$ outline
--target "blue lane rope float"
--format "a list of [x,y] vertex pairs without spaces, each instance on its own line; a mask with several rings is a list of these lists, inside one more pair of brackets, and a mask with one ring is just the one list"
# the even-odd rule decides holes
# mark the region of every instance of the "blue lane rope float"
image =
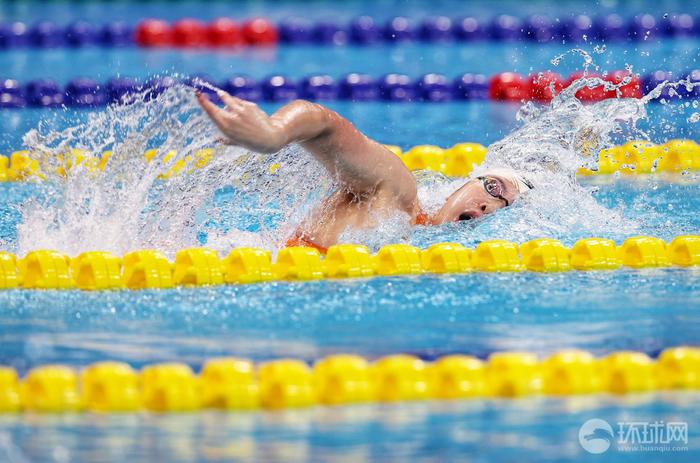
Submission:
[[616,351],[599,358],[584,350],[562,350],[542,359],[530,352],[495,352],[485,361],[469,355],[445,355],[431,362],[406,354],[388,355],[373,361],[351,354],[335,354],[320,359],[311,366],[303,361],[290,358],[274,360],[258,364],[243,358],[214,358],[205,362],[197,375],[188,364],[175,362],[146,365],[138,372],[127,363],[111,361],[96,362],[79,370],[60,364],[36,366],[21,379],[13,368],[0,366],[0,414],[25,412],[36,413],[91,412],[102,413],[125,412],[182,412],[212,409],[235,411],[294,409],[311,407],[432,400],[473,400],[493,398],[518,398],[532,396],[580,396],[598,394],[620,395],[675,390],[696,391],[700,389],[700,348],[688,346],[668,347],[655,359],[636,351]]
[[[531,100],[546,102],[583,74],[575,73],[567,77],[548,71],[525,76],[511,72],[502,72],[489,77],[479,74],[467,73],[451,78],[439,73],[428,73],[415,78],[402,74],[392,73],[378,77],[353,72],[336,79],[328,75],[312,75],[298,80],[282,75],[272,75],[256,80],[244,75],[236,75],[218,83],[205,75],[196,75],[179,80],[171,76],[154,77],[142,82],[126,77],[113,78],[104,83],[88,78],[74,78],[64,87],[50,79],[38,79],[23,83],[13,79],[0,80],[0,108],[16,108],[31,107],[52,108],[65,106],[73,108],[90,108],[121,101],[126,95],[149,89],[152,95],[157,95],[181,81],[217,97],[205,84],[215,85],[235,96],[251,101],[283,102],[299,98],[315,101],[331,101],[336,100],[360,102],[369,101],[413,102],[439,102],[474,100],[512,101],[517,102]],[[626,77],[631,80],[619,88],[621,97],[640,98],[665,81],[687,80],[690,84],[700,82],[700,70],[692,70],[684,73],[673,74],[665,71],[656,71],[640,77],[635,75],[629,76],[626,71],[614,71],[604,75],[589,74],[589,77],[599,77],[614,84],[620,84]],[[700,98],[700,86],[679,85],[675,88],[665,88],[659,98],[674,101]],[[619,96],[617,92],[601,86],[593,89],[583,88],[576,93],[582,101],[596,101]]]
[[230,18],[218,18],[208,23],[187,17],[172,23],[158,19],[143,19],[134,28],[125,22],[119,21],[97,24],[81,20],[62,26],[50,21],[40,21],[30,25],[20,22],[0,24],[0,49],[31,47],[39,48],[100,46],[181,47],[189,48],[251,46],[267,46],[279,43],[290,44],[317,44],[338,45],[351,44],[365,46],[421,41],[429,43],[491,41],[550,43],[567,43],[629,41],[648,41],[665,38],[700,37],[700,18],[681,13],[660,16],[642,14],[627,18],[614,14],[593,17],[580,15],[554,20],[546,16],[536,15],[523,19],[506,14],[486,19],[466,15],[458,17],[431,16],[418,21],[402,16],[397,16],[381,22],[369,16],[359,16],[344,24],[331,21],[312,22],[303,18],[289,18],[275,24],[265,18],[253,18],[238,22]]
[[385,276],[482,272],[523,272],[609,271],[625,267],[631,269],[676,267],[681,268],[696,268],[700,266],[700,235],[681,235],[667,243],[659,238],[647,236],[632,236],[619,245],[610,239],[588,238],[579,240],[569,249],[558,240],[547,238],[535,239],[519,245],[506,240],[492,240],[481,242],[473,250],[457,243],[438,243],[422,249],[406,244],[389,244],[382,247],[373,255],[365,245],[345,244],[332,245],[324,256],[316,248],[295,246],[280,249],[274,262],[270,251],[254,248],[235,248],[222,260],[214,249],[192,248],[178,251],[173,262],[157,250],[139,250],[130,252],[121,257],[102,251],[84,252],[72,258],[55,250],[34,250],[19,259],[11,253],[0,252],[0,289],[56,290],[78,289],[87,291],[128,289],[132,290],[236,284],[262,283],[274,281],[304,281]]

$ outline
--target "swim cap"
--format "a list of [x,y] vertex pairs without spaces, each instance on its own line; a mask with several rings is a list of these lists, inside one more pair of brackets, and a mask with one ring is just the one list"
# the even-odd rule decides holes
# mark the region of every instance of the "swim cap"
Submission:
[[485,172],[485,174],[498,176],[506,179],[516,186],[518,190],[518,194],[521,194],[533,188],[534,188],[533,184],[526,178],[514,170],[509,168],[497,168],[493,169],[490,169]]

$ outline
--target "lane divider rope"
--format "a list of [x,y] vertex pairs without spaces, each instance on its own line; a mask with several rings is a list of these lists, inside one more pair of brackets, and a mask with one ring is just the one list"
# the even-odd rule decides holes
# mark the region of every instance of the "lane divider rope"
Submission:
[[547,238],[534,239],[520,245],[506,240],[486,240],[471,249],[457,243],[438,243],[423,249],[407,244],[391,244],[383,246],[373,255],[365,245],[339,244],[331,246],[324,257],[316,248],[296,246],[280,249],[274,262],[270,251],[257,248],[235,248],[222,260],[215,250],[204,248],[182,249],[176,253],[174,262],[170,262],[164,254],[155,250],[136,250],[119,257],[104,251],[87,251],[72,258],[55,250],[34,250],[19,259],[11,253],[0,252],[0,288],[110,290],[166,289],[176,287],[261,283],[275,281],[306,281],[384,276],[484,272],[549,272],[617,270],[624,266],[631,269],[677,267],[682,268],[697,268],[700,264],[700,235],[681,235],[667,244],[663,239],[647,236],[628,237],[619,247],[613,240],[601,238],[581,238],[569,249],[558,240]]
[[63,27],[50,20],[42,20],[30,25],[20,22],[0,24],[0,49],[69,47],[74,48],[94,46],[111,47],[136,46],[149,48],[160,47],[172,47],[192,49],[258,46],[272,46],[280,43],[294,45],[354,45],[367,46],[416,42],[432,43],[459,42],[464,43],[484,41],[572,44],[621,41],[652,42],[666,38],[686,38],[700,36],[700,19],[684,13],[659,16],[641,14],[626,18],[613,14],[594,17],[579,15],[554,20],[544,15],[534,15],[523,19],[505,14],[486,19],[467,15],[453,18],[446,16],[429,16],[419,21],[403,16],[397,16],[381,22],[369,16],[359,16],[344,24],[336,21],[311,21],[304,18],[292,17],[276,23],[261,17],[239,20],[227,17],[217,18],[208,23],[194,18],[183,18],[172,23],[159,19],[143,19],[134,27],[123,21],[112,21],[100,25],[84,20],[75,21]]
[[[415,79],[407,75],[393,73],[378,77],[360,73],[351,73],[336,79],[328,75],[312,75],[298,80],[282,75],[270,75],[257,81],[245,75],[236,75],[219,83],[203,74],[181,79],[185,83],[209,94],[212,99],[219,100],[207,85],[212,85],[223,89],[235,96],[251,101],[283,102],[299,98],[315,101],[331,101],[335,100],[359,102],[376,101],[443,103],[451,101],[484,100],[520,102],[531,100],[544,103],[583,75],[582,71],[574,73],[567,78],[553,72],[547,71],[524,76],[513,72],[502,72],[489,77],[479,74],[466,73],[451,79],[440,73],[428,73]],[[143,83],[128,77],[113,78],[104,83],[85,77],[73,79],[64,87],[50,79],[39,79],[24,83],[11,79],[0,80],[0,108],[7,109],[29,107],[53,108],[57,107],[92,108],[123,101],[128,95],[147,90],[152,97],[179,83],[178,79],[167,76],[152,78]],[[652,72],[643,76],[629,75],[627,71],[613,71],[604,75],[590,73],[588,77],[598,77],[617,86],[627,79],[628,83],[619,87],[619,94],[614,90],[606,90],[604,86],[580,89],[575,95],[582,101],[598,101],[615,97],[640,98],[665,81],[677,81],[682,78],[691,83],[700,82],[700,69],[676,74],[663,71]],[[700,86],[690,87],[680,85],[674,89],[669,87],[662,90],[661,99],[672,101],[700,98]]]
[[[624,175],[700,171],[700,145],[692,140],[677,139],[661,144],[640,140],[633,140],[621,145],[602,150],[598,153],[597,170],[582,168],[576,173],[582,176],[588,176],[620,173]],[[466,177],[485,160],[488,151],[486,147],[477,143],[459,143],[445,149],[435,145],[417,145],[405,150],[396,145],[384,145],[397,155],[411,171],[428,170],[438,172],[450,177]],[[177,160],[176,151],[161,152],[155,148],[144,153],[145,162],[160,162],[162,166],[160,178],[164,180],[206,166],[215,154],[213,149],[203,149]],[[44,181],[50,173],[43,169],[36,157],[27,150],[13,152],[9,157],[0,154],[0,182],[31,181]],[[54,173],[64,177],[76,169],[82,169],[88,173],[96,173],[105,169],[113,152],[107,151],[97,156],[79,149],[73,149],[66,153],[54,155],[59,167],[53,167]],[[274,164],[271,169],[271,173],[277,172],[284,165]]]
[[0,413],[31,412],[49,413],[89,411],[94,412],[180,412],[207,409],[239,410],[300,408],[321,405],[339,405],[434,400],[513,398],[542,395],[563,396],[609,393],[618,395],[666,390],[700,390],[700,348],[683,346],[665,349],[656,360],[639,351],[617,351],[599,359],[581,349],[560,351],[540,360],[535,354],[524,352],[500,352],[491,354],[486,362],[467,355],[448,355],[429,363],[409,354],[390,355],[371,362],[360,356],[347,354],[332,355],[319,360],[311,367],[303,361],[292,359],[279,359],[256,365],[248,360],[237,358],[219,358],[206,361],[198,375],[186,364],[173,362],[147,365],[138,372],[126,363],[107,361],[91,364],[79,372],[65,365],[46,365],[33,368],[20,380],[15,369],[0,366]]

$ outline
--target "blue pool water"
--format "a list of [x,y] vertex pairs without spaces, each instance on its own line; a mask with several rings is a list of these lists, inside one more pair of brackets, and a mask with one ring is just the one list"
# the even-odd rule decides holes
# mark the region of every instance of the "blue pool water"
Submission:
[[362,406],[273,413],[229,414],[210,412],[142,417],[113,415],[109,416],[35,416],[31,420],[7,416],[0,423],[14,429],[13,440],[0,439],[0,458],[11,461],[123,461],[127,457],[134,460],[183,462],[198,461],[263,461],[316,462],[339,461],[365,462],[384,461],[463,461],[486,462],[535,461],[551,462],[570,461],[593,461],[646,462],[669,461],[690,462],[697,461],[698,446],[691,447],[685,452],[662,454],[631,452],[608,452],[601,455],[583,454],[578,442],[579,425],[594,416],[613,423],[627,420],[632,416],[642,419],[689,420],[689,442],[698,441],[698,395],[681,393],[667,396],[638,396],[631,400],[607,397],[590,398],[407,404],[372,407]]
[[5,20],[49,20],[62,23],[83,19],[98,21],[115,20],[137,23],[140,19],[153,17],[174,20],[189,17],[207,20],[222,16],[241,18],[253,17],[257,15],[276,20],[292,17],[302,17],[318,20],[324,19],[347,20],[365,13],[380,21],[399,15],[421,19],[429,15],[470,16],[481,18],[490,18],[498,14],[512,14],[516,16],[543,15],[558,17],[574,14],[591,15],[614,13],[626,16],[650,12],[672,13],[679,12],[698,14],[698,7],[690,0],[664,0],[653,2],[646,0],[634,0],[626,2],[607,1],[596,3],[569,1],[554,3],[548,0],[533,0],[524,4],[516,0],[505,0],[495,4],[487,0],[476,0],[464,5],[454,0],[419,1],[407,2],[400,0],[354,0],[341,4],[315,1],[310,8],[307,2],[297,0],[237,2],[233,5],[226,0],[212,0],[205,3],[197,0],[150,0],[146,2],[135,0],[126,0],[115,2],[13,1],[3,3],[0,13]]
[[[455,102],[430,104],[414,103],[391,103],[378,102],[368,103],[331,102],[327,105],[352,120],[360,130],[383,143],[400,145],[405,149],[418,144],[434,144],[445,147],[467,141],[477,142],[487,145],[500,139],[518,125],[515,118],[519,106],[514,104],[495,104],[487,102],[471,102],[467,104]],[[22,148],[22,136],[41,121],[57,128],[64,128],[85,120],[92,111],[86,110],[57,110],[24,109],[4,111],[0,120],[0,129],[4,135],[0,140],[0,152],[5,155]],[[649,120],[640,122],[640,127],[645,128],[653,141],[662,142],[674,138],[697,139],[700,132],[697,124],[688,122],[690,116],[699,110],[691,105],[685,106],[652,104],[648,106]],[[260,106],[267,111],[274,111],[280,104],[264,103]]]
[[429,359],[452,353],[469,353],[484,357],[491,352],[505,350],[526,350],[548,355],[565,347],[583,348],[599,354],[621,349],[633,349],[655,354],[667,346],[696,343],[700,320],[697,312],[700,296],[697,272],[676,269],[641,272],[589,273],[544,276],[526,273],[517,276],[484,274],[373,279],[353,281],[308,283],[278,283],[260,286],[241,286],[129,293],[83,294],[75,292],[15,292],[2,295],[2,362],[22,370],[48,362],[61,362],[80,366],[105,358],[124,360],[135,365],[178,359],[198,367],[208,356],[239,355],[261,361],[288,356],[311,361],[333,353],[350,352],[372,358],[404,351]]
[[[221,355],[245,356],[257,361],[290,356],[311,362],[329,353],[352,352],[371,358],[404,351],[429,359],[451,353],[469,353],[483,358],[493,351],[526,350],[543,355],[574,346],[601,355],[623,348],[655,354],[669,346],[698,343],[700,328],[700,271],[663,269],[657,270],[551,274],[474,274],[175,289],[164,291],[85,293],[74,291],[9,291],[0,293],[0,364],[12,365],[22,374],[34,366],[56,361],[78,367],[103,359],[123,360],[136,367],[159,361],[183,361],[198,369],[205,359]],[[449,461],[698,461],[700,452],[700,394],[675,393],[639,396],[476,401],[328,408],[292,412],[236,414],[208,412],[179,415],[0,415],[0,461]],[[422,74],[437,71],[450,77],[463,73],[529,72],[552,69],[565,75],[582,67],[581,57],[570,55],[556,68],[549,60],[571,48],[563,45],[487,43],[366,47],[288,47],[230,52],[70,49],[0,51],[1,75],[23,81],[48,76],[62,83],[81,75],[104,81],[116,74],[144,79],[156,73],[205,73],[218,80],[239,72],[258,78],[277,72],[296,78],[313,73],[343,74],[349,72]],[[263,15],[277,20],[303,11],[305,17],[347,19],[364,12],[381,19],[398,14],[413,16],[467,13],[488,17],[505,11],[519,15],[618,12],[628,16],[643,11],[700,13],[694,2],[604,2],[597,4],[530,2],[476,3],[468,7],[455,1],[420,2],[270,3],[260,2],[176,2],[10,2],[0,5],[0,19],[32,21],[49,18],[63,24],[75,19],[136,21],[149,16],[169,18]],[[632,179],[586,179],[598,203],[620,212],[626,226],[591,226],[587,210],[580,210],[580,221],[559,227],[519,226],[522,209],[517,205],[477,224],[416,230],[407,240],[420,246],[447,240],[473,246],[486,239],[501,238],[519,242],[548,235],[568,244],[594,233],[620,242],[634,233],[670,238],[700,231],[700,188],[694,175]],[[336,102],[330,105],[374,139],[407,147],[424,142],[447,146],[464,141],[494,143],[516,127],[517,105],[482,102],[423,104]],[[671,454],[610,451],[600,456],[586,454],[578,442],[578,427],[593,416],[611,421],[687,421],[690,450]],[[679,73],[700,67],[698,39],[668,39],[657,43],[609,44],[603,53],[592,55],[602,70],[622,69],[628,63],[639,73],[662,69]],[[0,153],[21,149],[23,134],[41,122],[61,130],[86,120],[90,111],[21,109],[0,113]],[[699,140],[698,124],[691,121],[699,107],[691,103],[648,106],[649,118],[639,124],[654,142],[680,137]],[[43,195],[34,184],[0,184],[0,241],[3,249],[14,250],[23,201]],[[230,220],[244,220],[232,211]],[[225,190],[216,199],[226,202]],[[582,47],[592,53],[593,43]]]
[[[210,356],[238,355],[264,360],[289,355],[310,361],[335,352],[353,352],[372,358],[396,352],[409,352],[428,358],[463,351],[484,357],[493,351],[521,349],[547,354],[565,347],[578,347],[602,354],[615,349],[634,349],[654,354],[668,346],[695,343],[700,329],[700,273],[691,269],[660,269],[639,271],[585,272],[545,275],[529,273],[403,277],[186,289],[166,291],[85,293],[72,291],[13,291],[0,293],[0,337],[3,341],[0,363],[10,364],[21,370],[52,361],[82,365],[105,358],[121,359],[136,365],[179,358],[197,366]],[[598,235],[621,242],[633,234],[645,234],[671,240],[674,236],[696,232],[700,228],[698,180],[676,176],[620,179],[589,179],[584,183],[597,190],[594,197],[605,207],[621,209],[632,230],[610,229]],[[582,223],[563,234],[513,226],[519,214],[518,205],[470,226],[418,227],[408,242],[421,247],[449,239],[472,247],[484,240],[498,238],[520,242],[551,235],[570,247],[576,240],[592,235]],[[3,184],[0,192],[6,199],[0,209],[1,235],[10,250],[16,239],[19,203],[39,196],[36,186],[25,184]]]

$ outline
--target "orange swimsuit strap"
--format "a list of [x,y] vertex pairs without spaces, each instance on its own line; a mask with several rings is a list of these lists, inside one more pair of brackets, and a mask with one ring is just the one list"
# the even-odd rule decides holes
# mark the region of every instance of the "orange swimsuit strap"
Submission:
[[308,239],[301,234],[296,234],[288,239],[285,245],[287,247],[294,247],[298,246],[303,247],[308,247],[317,249],[321,254],[326,254],[328,249],[328,248],[319,245]]
[[418,225],[429,225],[430,223],[429,217],[427,213],[425,213],[421,208],[417,214],[415,220],[415,224]]
[[[303,247],[309,247],[317,249],[321,254],[327,254],[328,248],[322,246],[315,243],[309,239],[304,236],[303,234],[298,232],[290,238],[289,238],[285,244],[286,247],[294,247],[298,246]],[[415,221],[415,225],[429,225],[430,222],[428,214],[421,210],[420,210],[416,216]]]

